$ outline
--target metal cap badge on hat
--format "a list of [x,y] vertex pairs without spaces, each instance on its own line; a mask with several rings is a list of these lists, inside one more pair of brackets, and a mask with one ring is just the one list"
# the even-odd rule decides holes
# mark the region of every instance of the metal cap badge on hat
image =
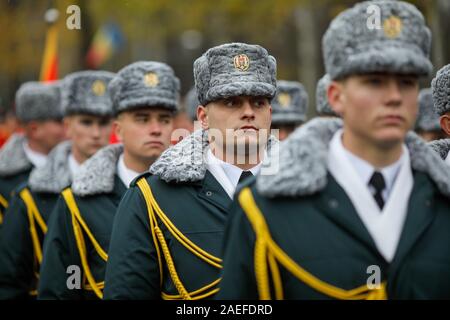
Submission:
[[215,100],[237,96],[247,95],[250,96],[262,96],[272,99],[276,92],[276,62],[275,58],[269,55],[266,49],[258,45],[253,45],[242,43],[230,43],[211,48],[194,62],[194,71],[195,85],[197,90],[199,102],[203,105]]

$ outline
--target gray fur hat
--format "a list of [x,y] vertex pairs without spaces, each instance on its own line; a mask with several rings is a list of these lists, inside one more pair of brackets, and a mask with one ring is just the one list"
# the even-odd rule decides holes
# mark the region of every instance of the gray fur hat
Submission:
[[67,75],[63,80],[63,108],[66,115],[81,114],[89,114],[101,116],[112,116],[112,104],[107,89],[108,84],[114,76],[114,73],[103,71],[80,71]]
[[194,62],[194,78],[200,104],[205,105],[210,102],[220,99],[243,95],[254,96],[264,96],[272,99],[276,93],[276,61],[274,57],[268,54],[267,50],[258,45],[251,45],[243,43],[230,43],[211,48]]
[[271,103],[272,107],[272,124],[299,124],[305,122],[308,105],[308,95],[304,87],[301,83],[294,81],[289,81],[279,80],[277,83],[277,94]]
[[199,104],[197,92],[195,86],[189,90],[185,97],[185,109],[189,117],[192,121],[196,121],[197,119],[197,108]]
[[331,77],[327,74],[325,74],[318,82],[316,88],[316,109],[317,113],[321,116],[333,116],[337,117],[338,116],[333,110],[330,104],[329,103],[327,94],[328,88],[331,82]]
[[429,58],[431,47],[431,33],[425,22],[423,15],[414,5],[402,1],[382,0],[359,2],[353,7],[339,14],[331,23],[322,40],[324,59],[327,73],[334,79],[339,79],[354,74],[386,71],[395,73],[421,75],[428,75],[432,70],[432,64]]
[[441,131],[440,122],[440,118],[434,109],[432,91],[428,88],[426,89],[422,89],[419,94],[418,99],[419,110],[416,125],[416,130],[431,131]]
[[435,78],[432,81],[432,91],[434,103],[435,112],[439,115],[443,115],[448,112],[450,112],[450,64],[440,69],[437,73]]
[[164,107],[173,111],[177,111],[179,103],[180,82],[173,70],[170,66],[164,63],[151,61],[141,61],[130,64],[119,71],[109,85],[108,88],[112,101],[115,114],[124,111],[144,107]]
[[27,82],[21,85],[16,94],[16,114],[18,119],[23,122],[28,122],[34,120],[62,119],[63,115],[61,103],[61,84],[58,82],[47,83],[39,82]]

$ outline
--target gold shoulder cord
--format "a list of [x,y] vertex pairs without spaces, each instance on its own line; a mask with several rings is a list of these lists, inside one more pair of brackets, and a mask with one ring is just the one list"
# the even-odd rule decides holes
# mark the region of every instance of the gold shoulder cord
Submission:
[[107,254],[101,247],[86,224],[81,215],[70,187],[62,192],[63,197],[70,211],[72,218],[72,224],[76,242],[85,276],[87,277],[88,284],[84,284],[84,289],[94,292],[98,298],[102,299],[103,295],[104,281],[100,282],[96,282],[89,267],[84,236],[83,235],[83,230],[86,233],[98,255],[106,262],[108,258]]
[[[0,205],[2,205],[4,209],[8,208],[8,201],[3,197],[4,196],[0,194]],[[3,222],[3,213],[0,209],[0,226]]]
[[157,253],[160,276],[160,285],[162,285],[163,273],[161,251],[163,255],[171,278],[179,294],[177,295],[171,295],[161,292],[161,297],[166,300],[199,300],[213,295],[219,291],[218,285],[221,279],[219,278],[211,283],[195,291],[188,292],[180,279],[168,246],[163,233],[158,225],[157,218],[161,221],[172,235],[187,249],[192,253],[210,265],[220,269],[222,268],[222,260],[208,253],[196,245],[191,241],[177,229],[160,208],[156,200],[148,183],[145,178],[141,178],[137,183],[144,197],[147,206],[151,232],[152,237]]
[[271,298],[268,268],[270,271],[276,299],[283,299],[283,290],[278,265],[279,264],[286,269],[301,281],[315,290],[323,294],[336,299],[353,300],[383,300],[387,299],[386,286],[386,282],[382,283],[380,288],[376,289],[369,289],[366,285],[350,290],[346,290],[336,287],[325,282],[316,277],[304,269],[288,256],[273,240],[263,215],[255,202],[250,189],[247,187],[242,190],[238,197],[241,206],[250,222],[255,233],[256,238],[254,254],[254,264],[255,274],[259,296],[261,300],[267,300]]
[[[39,240],[38,233],[36,227],[36,223],[40,228],[44,236],[47,232],[47,226],[39,211],[37,206],[33,198],[31,193],[28,188],[24,188],[19,194],[19,195],[26,205],[30,231],[31,238],[33,246],[34,255],[37,261],[35,273],[36,278],[39,279],[39,275],[38,271],[40,266],[42,262],[42,245]],[[34,296],[37,295],[37,290],[31,290],[30,294]]]

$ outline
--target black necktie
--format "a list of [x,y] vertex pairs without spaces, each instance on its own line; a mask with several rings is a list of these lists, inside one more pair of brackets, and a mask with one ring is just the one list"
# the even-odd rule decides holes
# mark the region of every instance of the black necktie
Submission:
[[376,171],[375,171],[370,180],[369,183],[375,190],[374,198],[378,205],[381,210],[383,209],[384,205],[384,200],[382,196],[382,192],[385,188],[386,186],[385,181],[383,176],[380,172]]
[[248,178],[253,176],[252,172],[250,171],[242,171],[241,175],[239,179],[238,184],[242,183],[244,181]]

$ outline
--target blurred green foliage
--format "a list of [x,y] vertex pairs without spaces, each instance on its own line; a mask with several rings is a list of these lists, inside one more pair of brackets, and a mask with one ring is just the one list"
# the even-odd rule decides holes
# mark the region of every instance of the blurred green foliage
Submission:
[[[224,42],[239,41],[259,44],[265,47],[278,59],[278,78],[305,81],[313,102],[315,81],[322,75],[323,69],[320,47],[321,37],[331,19],[337,14],[358,0],[235,0],[93,0],[2,0],[0,4],[0,95],[4,97],[3,101],[11,101],[20,82],[38,79],[41,63],[47,26],[44,20],[44,13],[52,3],[61,12],[58,24],[60,32],[59,45],[60,76],[76,70],[85,68],[85,55],[95,33],[104,23],[113,22],[119,25],[126,39],[125,47],[101,68],[115,71],[136,60],[160,60],[171,64],[182,81],[183,92],[187,91],[192,84],[192,61],[210,47]],[[78,5],[81,10],[81,30],[70,30],[66,29],[67,9],[71,5]],[[436,2],[441,0],[410,0],[423,11],[429,23],[435,18],[436,12],[432,10]],[[202,37],[198,47],[190,48],[183,47],[182,39],[185,30],[194,30]],[[311,19],[309,24],[299,20],[299,11],[307,12]],[[305,31],[314,33],[314,41],[304,42]],[[449,60],[448,45],[440,49],[444,52],[443,57]]]

